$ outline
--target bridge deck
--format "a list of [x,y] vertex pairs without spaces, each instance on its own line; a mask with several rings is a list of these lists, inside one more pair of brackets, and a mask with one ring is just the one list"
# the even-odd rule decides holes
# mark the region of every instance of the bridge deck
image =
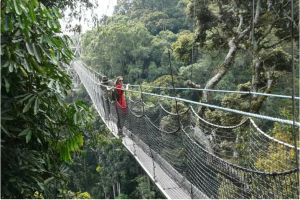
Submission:
[[[165,196],[169,199],[191,199],[189,192],[179,186],[174,179],[170,178],[166,172],[160,167],[158,163],[157,163],[140,148],[128,135],[130,135],[130,132],[124,128],[124,132],[125,136],[122,140],[124,145],[131,153],[142,167],[144,170],[155,183]],[[112,121],[107,121],[107,126],[113,134],[114,136],[119,138],[118,136],[114,130],[117,130],[117,125]]]

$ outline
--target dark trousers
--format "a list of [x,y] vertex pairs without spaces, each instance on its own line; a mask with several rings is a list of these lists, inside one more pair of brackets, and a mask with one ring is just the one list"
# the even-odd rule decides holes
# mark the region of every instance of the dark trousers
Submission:
[[118,129],[122,129],[124,125],[125,121],[127,117],[127,113],[117,113],[117,125]]
[[104,98],[103,96],[102,98],[102,102],[105,114],[105,119],[108,120],[110,112],[110,109],[109,100]]
[[117,120],[117,125],[118,129],[122,129],[124,125],[125,121],[127,117],[127,108],[124,108],[118,105],[116,101],[115,108],[116,106]]

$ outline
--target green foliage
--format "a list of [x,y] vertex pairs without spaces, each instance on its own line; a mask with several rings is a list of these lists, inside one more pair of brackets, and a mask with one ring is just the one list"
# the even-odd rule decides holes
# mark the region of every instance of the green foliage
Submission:
[[[211,111],[210,109],[206,109],[205,115],[210,122],[217,124],[228,126],[239,124],[241,122],[241,118],[240,115],[229,112],[218,110]],[[246,112],[249,111],[250,107],[250,96],[248,95],[243,95],[235,93],[227,95],[226,94],[222,100],[221,105],[221,106],[227,108],[244,111]],[[239,88],[242,88],[241,84]]]
[[34,195],[35,199],[44,199],[43,195],[37,192],[36,191]]
[[130,1],[126,0],[119,3],[115,8],[115,13],[125,15],[133,19],[137,19],[145,23],[148,29],[152,35],[156,35],[162,30],[169,30],[174,33],[178,33],[181,29],[189,29],[191,26],[191,20],[186,19],[185,13],[185,9],[188,1],[184,0],[166,0],[162,2],[158,0],[150,1]]
[[293,68],[289,67],[288,67],[292,60],[292,57],[280,47],[277,48],[271,50],[273,51],[266,51],[262,50],[261,55],[261,59],[263,60],[265,67],[270,68],[275,68],[276,71],[286,71],[291,72]]
[[90,194],[87,192],[82,192],[84,193],[80,192],[80,191],[75,194],[75,193],[69,190],[68,192],[67,190],[67,195],[69,198],[76,199],[92,199]]
[[187,64],[190,63],[191,59],[191,54],[194,40],[193,35],[193,33],[186,31],[183,35],[183,32],[176,42],[172,44],[172,48],[175,54],[175,56],[178,60],[182,60],[183,62]]
[[87,64],[92,66],[98,71],[108,75],[108,77],[113,78],[117,76],[122,75],[125,79],[127,81],[133,82],[137,80],[137,76],[138,74],[144,77],[144,69],[148,64],[146,61],[151,50],[148,45],[151,41],[150,34],[141,22],[133,21],[127,21],[127,17],[120,17],[107,26],[99,27],[100,32],[95,29],[91,32],[89,32],[87,36],[83,38],[83,43],[89,45],[84,47],[84,51],[83,58]]
[[30,1],[18,0],[8,0],[1,3],[1,43],[1,72],[2,76],[1,85],[2,92],[1,101],[1,117],[2,163],[2,172],[1,181],[2,189],[1,198],[33,198],[37,195],[47,198],[59,198],[63,197],[68,177],[65,163],[71,161],[70,151],[79,151],[83,143],[82,135],[89,113],[87,107],[81,102],[69,104],[64,103],[64,99],[71,85],[71,80],[62,70],[62,64],[68,64],[74,56],[67,46],[71,39],[61,34],[58,20],[62,17],[57,8],[46,9],[44,5],[34,0]]
[[[170,75],[165,75],[163,76],[162,76],[157,79],[153,82],[153,86],[164,87],[168,87],[172,88],[173,87],[173,83],[174,83],[175,88],[176,87],[180,87],[184,86],[184,82],[183,77],[179,76],[173,76],[173,82],[172,81],[172,76]],[[168,90],[164,91],[167,92],[167,91]]]
[[[169,132],[171,131],[167,129],[170,128],[175,129],[173,131],[177,130],[179,127],[178,116],[176,115],[168,115],[164,117],[163,117],[160,123],[160,125],[161,129],[166,131]],[[174,114],[178,114],[182,116],[180,116],[180,121],[183,125],[186,121],[189,121],[189,117],[188,119],[187,116],[181,115],[182,114],[186,112],[188,108],[181,102],[177,102],[177,105],[174,101],[171,105],[171,110],[170,112]]]
[[146,199],[154,199],[155,197],[155,192],[153,191],[151,191],[151,185],[150,187],[149,177],[148,177],[144,175],[141,175],[137,177],[136,176],[135,180],[138,184],[138,185],[135,192],[137,193],[137,197],[139,198]]
[[[160,76],[170,73],[168,51],[171,47],[171,42],[175,42],[178,36],[168,29],[163,21],[172,21],[164,11],[151,12],[147,9],[141,11],[140,9],[132,9],[140,3],[136,1],[132,2],[123,1],[119,3],[116,9],[116,13],[118,13],[118,6],[126,8],[129,15],[115,15],[107,20],[107,25],[101,25],[96,29],[87,33],[83,39],[83,43],[84,51],[83,58],[87,64],[103,74],[105,74],[112,79],[119,75],[123,75],[124,79],[132,84],[138,83],[138,74],[142,79],[146,79],[149,81],[153,81]],[[177,72],[183,63],[176,60],[171,53],[171,62]],[[175,6],[173,2],[170,2],[164,6]],[[173,14],[178,14],[178,12],[170,12]],[[168,11],[174,7],[168,7]],[[145,6],[150,4],[145,2]],[[180,18],[184,19],[184,14]],[[151,33],[152,28],[155,33]],[[177,24],[178,18],[175,19]]]
[[[258,170],[262,171],[271,172],[275,171],[277,172],[281,172],[293,169],[297,167],[295,163],[296,158],[295,151],[292,147],[289,151],[282,151],[285,149],[284,145],[277,143],[279,144],[270,144],[267,148],[273,151],[264,158],[260,158],[255,162],[255,166]],[[273,130],[271,130],[269,134],[274,135],[274,138],[280,141],[290,144],[294,146],[294,142],[293,127],[289,125],[279,124],[281,123],[275,123]],[[280,186],[277,190],[278,192],[276,193],[274,198],[283,198],[283,193],[290,196],[294,196],[294,198],[297,198],[297,194],[295,194],[288,188],[280,188]],[[291,109],[281,108],[281,115],[291,120],[292,118]],[[297,185],[299,180],[297,176],[290,176],[285,184],[290,185]],[[272,183],[274,188],[276,187],[277,183],[274,181],[268,181]],[[299,148],[300,144],[298,136],[297,139],[297,147]],[[260,185],[264,184],[259,182],[257,183],[251,183],[254,185]]]
[[89,193],[85,192],[81,193],[82,192],[77,192],[76,198],[75,196],[73,199],[92,199]]
[[165,13],[161,12],[152,12],[147,15],[146,15],[142,21],[144,22],[146,27],[152,35],[156,35],[157,34],[161,31],[165,29],[169,24],[168,21],[169,23],[168,17]]
[[[274,153],[269,154],[267,158],[262,158],[258,160],[255,164],[256,168],[260,170],[265,171],[269,171],[273,170],[279,172],[283,169],[287,170],[292,169],[296,167],[293,163],[287,161],[295,160],[296,158],[295,154],[295,150],[291,148],[289,152],[285,151],[276,151],[274,150]],[[294,141],[293,126],[289,125],[279,124],[281,123],[275,123],[274,126],[273,130],[271,130],[269,134],[273,136],[276,139],[283,142],[294,146]],[[291,108],[289,107],[283,107],[280,111],[281,116],[290,120],[292,120],[293,117],[291,113]],[[271,144],[268,149],[279,149],[281,150],[285,147],[281,144]],[[300,144],[299,140],[297,140],[297,141],[297,145],[299,148]],[[282,158],[287,160],[286,162],[282,162]],[[285,154],[282,153],[285,152]]]
[[118,199],[129,199],[128,195],[124,194],[120,193],[122,194],[120,194],[115,198]]
[[214,59],[208,54],[205,55],[204,54],[201,60],[200,60],[196,63],[190,65],[184,66],[181,67],[179,73],[182,76],[186,79],[191,80],[199,84],[204,87],[205,84],[213,74],[215,72],[216,68],[220,63],[222,58],[218,59]]

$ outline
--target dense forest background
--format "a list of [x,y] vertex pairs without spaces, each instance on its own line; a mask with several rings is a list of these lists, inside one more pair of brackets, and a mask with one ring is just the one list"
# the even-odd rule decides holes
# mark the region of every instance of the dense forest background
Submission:
[[[92,10],[94,6],[90,1],[79,0],[69,1],[39,1],[7,0],[1,2],[1,169],[1,198],[133,198],[165,198],[122,144],[120,139],[114,138],[105,127],[83,87],[78,91],[71,91],[71,82],[63,69],[76,57],[69,48],[72,44],[71,38],[61,35],[59,20],[63,16],[60,12],[66,8],[73,8],[72,16],[80,18],[80,13],[74,11],[81,6]],[[82,35],[82,52],[81,59],[92,69],[113,79],[122,74],[126,83],[166,87],[172,86],[171,64],[175,87],[189,87],[226,90],[235,90],[292,95],[293,87],[299,97],[298,53],[293,59],[292,52],[299,52],[298,2],[292,7],[290,1],[275,0],[271,1],[240,1],[172,0],[124,0],[118,2],[112,17],[104,16],[95,20],[96,27]],[[293,119],[292,101],[236,94],[218,94],[204,91],[200,93],[188,90],[176,93],[180,97],[196,101],[206,102],[225,107],[287,119]],[[198,107],[198,114],[211,122],[222,125],[238,124],[240,119],[231,117],[222,111]],[[277,124],[271,132],[272,136],[293,145],[294,136],[291,129],[283,127]],[[172,90],[163,90],[161,94],[173,96]],[[292,77],[293,61],[296,74],[294,83]],[[80,26],[70,27],[73,31],[81,32]],[[294,20],[291,20],[292,8],[294,12]],[[272,156],[264,162],[272,162]],[[298,117],[299,104],[295,109]],[[294,49],[291,41],[295,40]]]

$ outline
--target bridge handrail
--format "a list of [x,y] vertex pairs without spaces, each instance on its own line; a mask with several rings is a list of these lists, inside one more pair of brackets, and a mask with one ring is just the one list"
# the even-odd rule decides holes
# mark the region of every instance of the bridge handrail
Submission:
[[[173,97],[162,95],[145,92],[138,91],[134,90],[126,90],[128,92],[138,93],[147,95],[159,97],[164,98],[171,99],[184,102],[193,104],[207,107],[225,111],[228,112],[234,113],[247,116],[271,121],[294,126],[299,127],[300,127],[300,123],[289,120],[285,120],[268,116],[251,113],[246,112],[233,109],[227,108],[222,107],[204,103],[200,102],[197,102],[181,98],[177,97]],[[98,82],[97,82],[90,77],[87,73],[83,71],[95,84],[104,86],[106,86],[102,84]],[[126,91],[124,90],[126,89],[117,88],[120,89]]]
[[[241,94],[256,95],[265,96],[276,97],[288,99],[292,99],[293,97],[291,96],[284,95],[272,94],[262,93],[247,91],[240,91],[222,90],[209,89],[191,88],[184,88],[160,87],[154,86],[140,85],[143,87],[154,88],[158,89],[179,90],[186,90],[203,91],[219,92],[228,93],[234,93]],[[128,86],[135,87],[141,87],[138,85],[130,85]],[[300,97],[294,97],[294,98],[298,100],[300,100]]]
[[[282,95],[274,94],[261,93],[257,92],[247,91],[240,91],[222,90],[209,89],[191,88],[179,88],[155,86],[141,85],[131,85],[129,84],[130,87],[144,87],[160,89],[177,90],[186,90],[203,91],[219,92],[228,93],[234,93],[241,94],[256,95],[263,96],[276,97],[288,99],[293,99],[293,97],[293,96]],[[101,76],[103,76],[102,74],[91,68],[86,66],[86,64],[82,62],[86,67],[87,68],[93,71],[97,74]],[[300,100],[300,97],[294,97],[296,100]]]

